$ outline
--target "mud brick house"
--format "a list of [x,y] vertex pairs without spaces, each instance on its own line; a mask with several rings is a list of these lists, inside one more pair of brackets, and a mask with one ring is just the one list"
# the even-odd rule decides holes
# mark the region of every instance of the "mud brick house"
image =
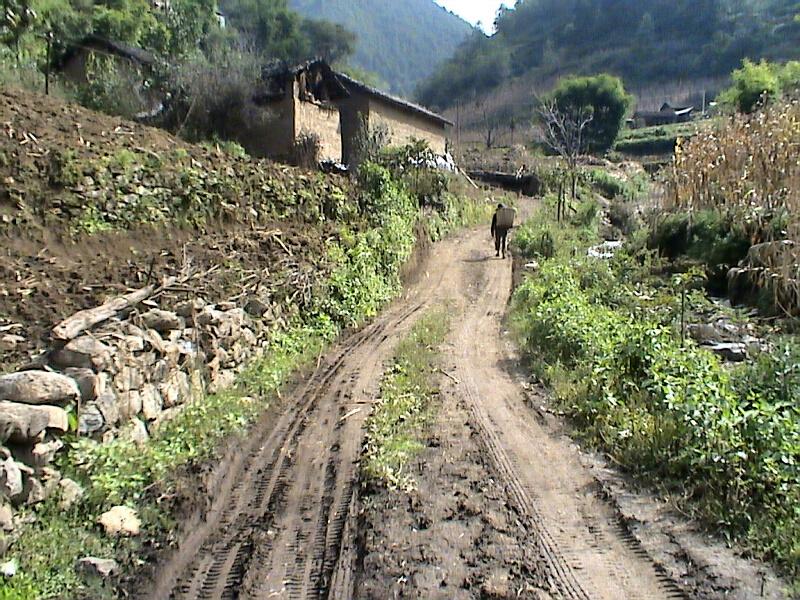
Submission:
[[693,119],[693,115],[694,107],[690,106],[686,107],[672,107],[669,103],[664,103],[659,111],[637,111],[633,117],[633,123],[634,127],[640,127],[657,126],[688,122]]
[[143,116],[156,113],[162,108],[163,94],[147,85],[156,61],[155,56],[140,48],[100,37],[92,34],[69,46],[64,53],[54,63],[55,69],[68,81],[78,84],[90,83],[97,59],[103,59],[112,61],[120,78],[127,83],[132,93],[129,99],[133,108]]
[[385,127],[389,137],[388,141],[390,145],[402,145],[414,139],[426,141],[432,150],[442,156],[446,151],[447,129],[453,124],[441,116],[423,107],[388,94],[359,82],[344,74],[337,73],[338,79],[342,82],[349,93],[348,97],[339,101],[342,130],[343,161],[348,165],[354,160],[354,144],[361,127]]
[[385,127],[390,145],[401,145],[413,139],[423,139],[439,154],[445,154],[447,127],[452,124],[442,117],[422,107],[372,88],[332,69],[325,61],[315,60],[290,68],[273,68],[264,71],[262,90],[254,100],[265,112],[263,123],[255,124],[239,141],[252,154],[291,161],[296,141],[304,135],[316,135],[320,144],[320,160],[352,164],[355,159],[356,141],[363,127]]
[[342,161],[342,142],[338,102],[347,97],[348,92],[331,68],[323,61],[312,61],[291,68],[279,67],[265,69],[263,76],[263,89],[253,100],[265,111],[264,118],[241,137],[240,141],[250,154],[291,161],[296,140],[304,135],[313,134],[318,137],[320,144],[320,160]]

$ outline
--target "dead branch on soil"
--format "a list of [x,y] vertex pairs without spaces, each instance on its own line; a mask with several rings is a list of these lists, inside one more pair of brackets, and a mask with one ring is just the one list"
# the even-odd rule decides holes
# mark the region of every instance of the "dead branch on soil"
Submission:
[[98,307],[81,311],[63,321],[54,327],[51,333],[52,339],[67,342],[73,339],[83,332],[127,309],[140,303],[176,283],[176,278],[172,277],[166,280],[161,287],[150,285],[121,297],[116,298]]

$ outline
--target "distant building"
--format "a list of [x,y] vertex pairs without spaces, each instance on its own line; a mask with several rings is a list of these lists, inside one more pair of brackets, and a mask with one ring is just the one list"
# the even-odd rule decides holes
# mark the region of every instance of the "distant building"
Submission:
[[659,111],[638,111],[633,115],[632,125],[635,127],[644,127],[665,125],[688,122],[692,120],[694,108],[693,106],[681,107],[672,107],[669,103],[664,103]]
[[123,43],[103,38],[92,34],[69,46],[64,53],[54,64],[55,70],[59,71],[66,80],[76,84],[85,84],[90,83],[93,59],[100,57],[111,59],[115,65],[118,76],[129,83],[131,92],[143,115],[158,112],[162,106],[162,97],[160,93],[152,90],[148,84],[149,75],[156,62],[155,56],[143,49]]
[[265,126],[258,125],[244,135],[240,142],[251,154],[290,160],[295,142],[306,133],[316,135],[320,143],[320,159],[351,164],[356,160],[357,139],[364,127],[382,126],[388,134],[388,144],[401,145],[414,139],[425,140],[437,154],[445,154],[447,128],[453,124],[425,108],[368,86],[346,75],[335,72],[324,60],[315,60],[293,67],[267,70],[264,74],[263,90],[254,100],[269,113]]

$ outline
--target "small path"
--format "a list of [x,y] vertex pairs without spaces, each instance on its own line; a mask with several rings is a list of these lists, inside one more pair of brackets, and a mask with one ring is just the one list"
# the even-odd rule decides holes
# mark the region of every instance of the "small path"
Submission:
[[[343,340],[326,354],[306,381],[284,396],[280,409],[266,414],[241,447],[232,452],[206,510],[190,522],[179,548],[158,572],[157,581],[141,597],[158,599],[367,598],[514,598],[596,600],[699,598],[748,598],[747,593],[688,594],[665,574],[683,578],[682,566],[659,567],[652,557],[665,558],[658,544],[642,544],[613,502],[578,448],[530,407],[523,381],[515,375],[518,363],[502,334],[502,322],[511,290],[512,262],[493,258],[488,233],[483,227],[436,245],[415,281],[399,299],[371,324]],[[395,347],[427,308],[445,304],[453,313],[453,330],[443,353],[445,370],[441,413],[430,444],[417,463],[420,489],[411,495],[376,494],[359,505],[357,484],[364,422],[377,395],[384,367]],[[742,581],[755,570],[735,572],[744,561],[732,561],[729,568],[707,572],[728,577],[727,591],[747,588]],[[725,553],[713,546],[714,552],[693,552],[691,556],[715,556]]]

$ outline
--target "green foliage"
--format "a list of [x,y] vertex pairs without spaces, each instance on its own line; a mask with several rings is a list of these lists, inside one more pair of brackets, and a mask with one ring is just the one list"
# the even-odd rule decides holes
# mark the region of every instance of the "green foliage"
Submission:
[[800,495],[800,415],[798,408],[797,344],[787,344],[780,350],[730,371],[712,354],[688,342],[683,347],[676,326],[675,297],[625,276],[632,267],[624,258],[612,263],[562,258],[546,262],[535,276],[528,278],[515,294],[513,308],[515,332],[534,359],[538,374],[552,386],[558,403],[568,412],[587,439],[613,456],[614,460],[647,481],[656,481],[677,491],[680,503],[726,535],[746,539],[765,556],[775,560],[796,576],[800,571],[797,537],[800,516],[792,500]]
[[741,68],[732,73],[733,85],[720,98],[723,102],[735,106],[740,112],[749,113],[753,111],[759,106],[777,97],[780,93],[781,87],[776,67],[763,60],[759,63],[755,63],[749,60],[745,60]]
[[571,214],[569,223],[557,223],[555,219],[555,195],[550,195],[545,198],[545,206],[538,209],[534,217],[527,220],[516,230],[512,242],[513,252],[527,259],[535,258],[548,259],[557,256],[570,256],[592,244],[597,242],[597,222],[598,208],[596,203],[591,200],[584,201],[576,212]]
[[414,486],[414,479],[405,470],[409,462],[424,446],[422,442],[423,430],[430,420],[433,410],[431,405],[438,393],[434,378],[439,347],[443,342],[449,330],[449,322],[445,310],[427,312],[413,327],[410,334],[398,344],[392,364],[384,376],[380,391],[380,396],[367,422],[362,469],[368,479],[394,489],[412,490]]
[[388,85],[379,86],[398,94],[409,95],[420,81],[432,73],[436,66],[451,56],[457,45],[469,35],[470,25],[429,0],[407,0],[403,2],[392,0],[373,0],[369,3],[344,0],[290,0],[290,6],[306,17],[312,19],[323,19],[339,24],[356,33],[355,53],[347,62],[358,69],[375,74]]
[[301,17],[289,8],[287,0],[226,0],[219,5],[232,25],[241,35],[244,41],[250,44],[261,54],[270,58],[291,61],[297,61],[308,55],[307,40],[301,29],[302,21]]
[[708,77],[726,76],[746,58],[795,59],[799,57],[800,23],[796,21],[792,3],[785,0],[645,0],[521,0],[498,14],[496,33],[489,37],[477,34],[467,40],[420,88],[418,96],[422,102],[442,108],[452,106],[494,89],[511,77],[519,77],[531,82],[546,81],[563,74],[587,75],[599,72],[615,73],[638,87],[658,82],[690,81]]
[[302,23],[301,30],[307,38],[312,53],[332,64],[344,60],[354,52],[357,36],[340,24],[335,24],[327,21],[311,19],[307,19]]
[[606,74],[587,77],[570,77],[561,79],[552,92],[552,97],[559,112],[570,116],[570,123],[580,120],[579,115],[591,115],[592,119],[585,131],[586,146],[591,152],[607,151],[614,143],[622,127],[626,112],[632,100],[625,90],[623,83],[619,78]]

